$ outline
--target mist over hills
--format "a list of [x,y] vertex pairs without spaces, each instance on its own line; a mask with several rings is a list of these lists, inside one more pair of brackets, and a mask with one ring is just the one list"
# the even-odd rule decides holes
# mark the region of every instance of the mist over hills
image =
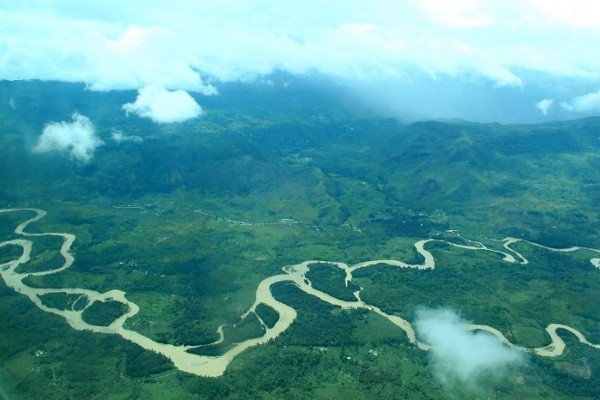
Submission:
[[[591,245],[598,236],[596,204],[600,201],[600,183],[597,172],[600,165],[600,117],[530,125],[510,125],[457,122],[425,121],[408,124],[392,119],[383,119],[361,107],[348,94],[326,83],[275,76],[262,82],[253,84],[229,84],[220,89],[221,95],[203,98],[204,117],[178,124],[162,125],[134,116],[126,116],[120,105],[134,99],[135,92],[89,92],[82,85],[50,82],[2,82],[2,140],[4,156],[1,161],[2,197],[8,203],[19,202],[43,186],[46,199],[62,200],[107,198],[135,199],[148,194],[181,191],[229,196],[279,192],[290,180],[310,190],[324,183],[327,195],[337,212],[325,206],[316,213],[341,224],[354,211],[341,201],[343,190],[339,182],[343,179],[364,182],[383,194],[388,208],[396,215],[400,209],[430,214],[436,212],[459,215],[472,222],[489,220],[490,212],[506,234],[528,236],[558,244],[575,238]],[[82,163],[58,152],[35,154],[31,150],[47,122],[67,120],[74,110],[88,117],[94,125],[99,139],[103,142],[89,162]],[[140,140],[115,140],[114,132]]]

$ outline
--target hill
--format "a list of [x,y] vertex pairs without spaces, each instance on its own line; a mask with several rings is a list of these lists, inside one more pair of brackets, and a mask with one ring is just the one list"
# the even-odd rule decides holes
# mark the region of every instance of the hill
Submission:
[[[413,320],[420,306],[456,308],[465,319],[497,328],[516,344],[535,348],[547,344],[546,325],[553,323],[569,324],[597,344],[600,340],[595,298],[600,283],[588,249],[575,254],[546,251],[539,246],[600,248],[600,117],[533,125],[480,124],[463,121],[423,121],[409,124],[371,114],[339,89],[325,82],[276,75],[262,83],[221,85],[218,97],[194,96],[207,114],[199,118],[177,124],[158,124],[123,112],[121,105],[135,100],[136,92],[91,92],[82,85],[53,82],[0,82],[0,209],[36,207],[48,211],[47,216],[31,225],[30,231],[74,233],[74,265],[63,273],[30,275],[23,281],[31,288],[84,288],[102,293],[121,289],[141,310],[125,326],[157,342],[180,346],[197,346],[196,354],[220,355],[240,341],[263,334],[262,318],[274,325],[276,311],[265,306],[254,318],[239,319],[253,303],[259,283],[281,272],[281,267],[313,259],[354,264],[372,260],[396,260],[420,265],[422,254],[415,251],[414,242],[434,238],[429,249],[437,264],[435,271],[405,270],[380,264],[358,272],[351,288],[344,286],[344,274],[327,263],[307,275],[317,289],[351,301],[360,286],[362,299],[390,314]],[[345,311],[312,297],[291,283],[274,285],[273,295],[299,312],[296,322],[273,342],[248,350],[234,360],[223,377],[216,380],[179,373],[165,358],[110,335],[74,331],[59,318],[39,311],[28,299],[1,283],[0,308],[8,321],[0,336],[1,369],[15,394],[36,397],[50,384],[49,398],[92,397],[109,387],[118,396],[199,398],[318,397],[398,398],[399,393],[417,398],[451,397],[429,368],[427,355],[414,348],[388,321],[364,310]],[[538,396],[593,398],[600,378],[597,351],[569,340],[566,353],[556,360],[533,358],[511,382],[491,383],[485,394],[499,398]],[[69,123],[73,112],[88,118],[101,145],[84,162],[60,151],[33,152],[41,133],[52,121]],[[86,307],[86,320],[105,325],[129,310],[117,301],[82,305],[76,297],[61,292],[43,296],[44,305],[61,308]],[[34,241],[32,260],[20,268],[29,273],[61,266],[60,239],[51,236],[28,237]],[[0,243],[16,238],[14,230],[32,211],[0,213]],[[513,245],[532,265],[508,264],[499,257],[506,235],[527,240]],[[15,246],[1,246],[2,263],[16,258]],[[459,247],[477,242],[497,251],[488,253]],[[217,328],[223,324],[226,339],[218,344]]]

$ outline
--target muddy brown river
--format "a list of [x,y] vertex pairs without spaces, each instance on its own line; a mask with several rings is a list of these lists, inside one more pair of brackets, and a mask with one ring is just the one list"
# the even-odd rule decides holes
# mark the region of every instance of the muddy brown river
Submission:
[[[400,268],[409,268],[422,270],[435,268],[435,258],[426,248],[428,244],[436,241],[467,250],[492,252],[501,255],[506,262],[528,264],[528,260],[523,255],[512,249],[511,245],[524,240],[510,237],[503,240],[503,251],[492,249],[479,242],[467,240],[468,244],[458,244],[439,239],[420,240],[415,243],[415,249],[424,259],[423,264],[409,264],[395,260],[373,260],[351,265],[340,262],[309,260],[282,268],[282,273],[264,279],[258,286],[254,303],[241,317],[254,313],[257,306],[262,303],[271,307],[280,315],[278,321],[270,328],[261,321],[265,330],[262,336],[236,343],[226,352],[219,356],[203,356],[188,352],[193,346],[177,346],[158,342],[124,327],[126,321],[138,313],[138,305],[127,299],[124,291],[116,290],[101,293],[83,288],[34,288],[22,283],[26,277],[59,273],[68,269],[74,262],[71,247],[76,238],[73,234],[57,232],[30,233],[25,230],[29,225],[45,217],[46,212],[39,209],[0,209],[0,214],[27,211],[36,214],[19,224],[14,231],[18,238],[0,242],[0,247],[13,246],[20,247],[22,252],[19,258],[0,265],[0,273],[7,286],[26,296],[41,310],[63,317],[72,328],[106,334],[115,334],[144,348],[164,355],[180,370],[200,376],[215,377],[221,376],[234,358],[248,348],[263,344],[277,337],[293,323],[297,315],[296,310],[274,298],[271,291],[272,285],[281,282],[292,282],[304,292],[332,305],[345,309],[365,309],[376,313],[387,319],[405,333],[408,341],[423,350],[428,350],[428,345],[418,340],[411,323],[399,316],[387,314],[379,308],[361,301],[360,292],[355,293],[356,301],[343,301],[314,288],[306,275],[312,265],[328,264],[341,269],[346,273],[346,285],[353,280],[353,271],[382,264]],[[511,343],[498,329],[485,325],[466,325],[464,330],[489,332],[508,346],[547,357],[561,356],[565,348],[565,343],[557,333],[558,329],[566,330],[575,336],[581,343],[600,349],[600,345],[591,343],[577,330],[569,326],[553,323],[545,327],[550,339],[550,345],[538,348],[524,348]],[[16,269],[30,260],[33,243],[31,239],[41,236],[55,236],[63,239],[60,252],[65,262],[58,268],[39,272],[19,273]],[[128,311],[109,325],[105,327],[88,324],[82,318],[83,311],[95,301],[105,302],[112,300],[128,305]],[[52,293],[61,293],[79,296],[87,299],[87,306],[80,310],[61,310],[44,305],[40,296]],[[531,245],[558,252],[572,252],[584,250],[600,254],[600,250],[588,248],[574,247],[563,249],[552,248],[526,241]],[[594,267],[600,269],[600,257],[589,260]],[[224,341],[222,326],[218,330],[220,338],[215,344]]]

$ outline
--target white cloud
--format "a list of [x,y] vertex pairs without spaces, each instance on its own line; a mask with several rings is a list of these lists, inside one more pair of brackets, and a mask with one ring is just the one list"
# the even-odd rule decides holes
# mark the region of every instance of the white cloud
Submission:
[[483,379],[499,380],[505,377],[507,372],[523,364],[525,359],[523,352],[506,347],[496,338],[484,332],[472,333],[464,330],[464,326],[468,324],[457,316],[455,312],[445,309],[432,310],[428,309],[422,309],[417,314],[415,325],[419,337],[431,346],[430,353],[435,375],[443,385],[451,388],[455,385],[471,390],[477,391]]
[[600,24],[600,11],[598,2],[594,0],[553,1],[543,0],[529,0],[531,4],[540,16],[550,23],[572,27],[588,27],[597,28]]
[[598,91],[573,98],[568,102],[564,102],[560,105],[565,109],[572,112],[583,113],[591,113],[600,112],[600,88]]
[[70,156],[82,162],[86,162],[91,159],[96,148],[102,145],[102,141],[95,135],[95,130],[91,121],[86,117],[75,112],[72,116],[72,122],[50,122],[44,128],[33,151],[39,153],[51,151],[64,151],[69,152]]
[[[397,77],[416,67],[434,74],[475,74],[502,84],[521,85],[516,70],[522,68],[576,75],[588,74],[599,78],[600,61],[595,54],[595,38],[600,31],[600,19],[590,9],[592,2],[582,1],[581,11],[570,2],[560,6],[551,6],[562,2],[535,1],[509,1],[500,3],[477,0],[444,1],[436,0],[419,0],[404,2],[379,0],[331,1],[326,6],[314,0],[298,4],[268,0],[204,2],[174,0],[167,3],[156,1],[105,2],[78,6],[69,1],[32,1],[23,6],[14,2],[0,10],[0,77],[6,79],[24,79],[35,78],[82,81],[99,90],[140,88],[151,84],[173,89],[207,92],[213,90],[200,76],[208,74],[223,80],[243,79],[281,69],[294,73],[314,71],[350,79]],[[585,26],[588,32],[582,36],[574,27]]]
[[423,10],[429,17],[435,21],[447,26],[464,29],[477,28],[487,26],[492,24],[492,20],[489,15],[484,14],[481,9],[478,1],[474,0],[456,0],[452,1],[442,0],[422,0],[415,2],[417,6]]
[[[92,90],[139,89],[151,85],[167,89],[210,94],[217,92],[210,82],[251,80],[279,69],[292,74],[319,73],[347,82],[360,83],[394,80],[410,83],[425,74],[436,79],[449,77],[458,81],[480,82],[494,89],[512,87],[527,92],[532,71],[551,75],[564,82],[568,79],[579,80],[585,85],[572,84],[564,94],[600,82],[600,59],[595,51],[600,33],[600,13],[595,12],[593,0],[558,1],[526,0],[487,1],[483,0],[413,0],[404,2],[389,0],[328,1],[308,0],[299,3],[270,0],[223,0],[215,2],[140,0],[81,3],[64,0],[29,0],[25,2],[4,2],[0,9],[0,79],[40,79],[85,82]],[[536,98],[559,98],[546,87],[544,92],[535,94]]]
[[110,138],[118,144],[119,144],[123,142],[130,142],[139,143],[143,141],[143,138],[139,136],[133,135],[126,135],[119,131],[113,131]]
[[555,100],[551,99],[543,99],[535,104],[535,107],[539,109],[545,117],[546,116],[547,116],[550,109],[553,105]]
[[198,103],[186,92],[182,90],[171,91],[155,86],[146,86],[140,90],[135,102],[124,104],[122,108],[126,111],[127,114],[132,113],[144,118],[148,118],[157,123],[170,123],[181,122],[201,116],[204,112]]

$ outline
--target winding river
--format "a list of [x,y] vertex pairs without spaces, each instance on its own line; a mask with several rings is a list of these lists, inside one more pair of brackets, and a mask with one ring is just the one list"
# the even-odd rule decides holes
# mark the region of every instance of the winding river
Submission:
[[[424,259],[423,264],[409,264],[395,260],[373,260],[351,265],[339,262],[310,260],[281,268],[284,273],[266,278],[257,286],[255,303],[242,315],[242,319],[254,312],[260,303],[271,306],[279,315],[278,321],[270,328],[259,318],[266,332],[262,336],[234,344],[232,348],[220,356],[206,356],[193,354],[187,351],[196,346],[177,346],[158,342],[124,327],[126,321],[138,313],[140,307],[126,298],[124,291],[114,290],[103,293],[80,288],[33,288],[22,282],[29,277],[59,273],[71,267],[74,261],[71,251],[71,247],[76,238],[74,234],[54,232],[31,233],[24,230],[31,224],[45,217],[46,212],[39,209],[23,209],[0,209],[0,214],[27,211],[36,214],[19,224],[14,231],[21,238],[0,242],[0,247],[15,246],[22,248],[22,252],[19,258],[0,265],[0,273],[7,286],[26,296],[41,310],[63,317],[73,329],[118,335],[148,350],[159,353],[170,359],[178,370],[205,377],[217,377],[222,375],[231,361],[246,349],[265,343],[277,337],[291,325],[297,316],[296,310],[274,298],[271,291],[272,285],[281,282],[292,282],[304,292],[332,305],[345,309],[366,309],[379,314],[404,331],[409,342],[424,350],[428,350],[429,346],[418,340],[410,322],[396,315],[387,314],[378,307],[365,303],[360,296],[360,291],[354,293],[356,301],[343,301],[314,288],[306,275],[311,265],[326,263],[344,270],[346,284],[350,283],[356,270],[382,264],[400,268],[410,268],[422,270],[435,268],[435,258],[426,248],[429,243],[440,242],[467,250],[492,252],[501,255],[506,262],[528,264],[528,260],[509,246],[524,240],[510,237],[503,239],[503,251],[492,249],[479,242],[463,239],[467,244],[459,244],[440,239],[425,239],[415,243],[416,250]],[[33,243],[28,237],[55,236],[63,239],[60,253],[64,259],[63,265],[54,269],[37,272],[19,273],[16,269],[30,260]],[[483,330],[493,335],[508,346],[547,357],[561,356],[565,348],[565,343],[557,334],[558,329],[569,331],[582,343],[600,349],[600,345],[591,343],[578,331],[566,325],[550,324],[546,328],[551,340],[550,344],[543,347],[527,349],[513,344],[498,329],[485,325],[467,325],[464,330]],[[127,312],[106,327],[87,324],[82,317],[82,312],[95,301],[105,302],[111,300],[120,302],[128,306]],[[41,296],[53,293],[61,293],[78,296],[87,300],[87,305],[78,310],[73,307],[63,310],[47,306],[41,301]],[[550,248],[536,243],[524,241],[532,245],[556,252],[571,252],[586,250],[600,254],[600,250],[588,248],[574,247],[563,249]],[[589,260],[595,267],[600,269],[600,257]],[[218,331],[220,338],[215,344],[222,342],[224,338],[222,327]]]

